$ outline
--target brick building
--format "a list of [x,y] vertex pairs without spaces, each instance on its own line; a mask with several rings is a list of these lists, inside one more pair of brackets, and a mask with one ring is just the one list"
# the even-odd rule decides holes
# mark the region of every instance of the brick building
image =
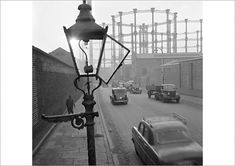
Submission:
[[136,78],[143,88],[147,85],[154,84],[171,83],[176,84],[177,88],[179,88],[181,92],[187,94],[197,96],[202,96],[202,58],[201,54],[193,53],[178,53],[174,54],[174,53],[169,54],[166,53],[162,54],[141,54],[137,55],[135,63],[133,65],[133,69],[136,73]]

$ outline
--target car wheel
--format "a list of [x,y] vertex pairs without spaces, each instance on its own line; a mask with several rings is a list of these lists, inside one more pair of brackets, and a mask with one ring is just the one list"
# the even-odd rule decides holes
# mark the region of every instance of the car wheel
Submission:
[[176,99],[176,103],[179,103],[180,99]]
[[134,148],[137,155],[138,157],[139,155],[139,154],[136,147],[135,142],[134,144]]
[[135,151],[137,155],[138,157],[139,155],[139,154],[136,148],[135,147]]
[[158,100],[159,100],[159,98],[156,94],[155,96],[155,99]]
[[151,98],[151,96],[149,92],[148,94],[148,98]]

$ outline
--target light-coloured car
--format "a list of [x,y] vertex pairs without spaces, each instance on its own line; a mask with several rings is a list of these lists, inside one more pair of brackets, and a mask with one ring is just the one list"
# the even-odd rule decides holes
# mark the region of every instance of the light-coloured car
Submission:
[[132,131],[132,139],[137,154],[145,164],[152,165],[152,164],[157,165],[202,165],[202,148],[197,142],[193,140],[189,132],[186,124],[186,120],[182,117],[178,115],[173,113],[174,114],[162,114],[155,117],[148,118],[144,119],[139,123],[138,128],[133,126]]

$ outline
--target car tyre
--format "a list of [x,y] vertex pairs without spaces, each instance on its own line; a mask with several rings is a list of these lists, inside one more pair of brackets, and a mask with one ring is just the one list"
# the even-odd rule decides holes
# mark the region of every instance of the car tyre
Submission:
[[138,156],[140,156],[136,148],[135,142],[134,144],[134,148],[137,155]]
[[155,96],[155,99],[158,100],[159,100],[159,98],[156,94]]
[[179,103],[180,99],[176,99],[176,103]]

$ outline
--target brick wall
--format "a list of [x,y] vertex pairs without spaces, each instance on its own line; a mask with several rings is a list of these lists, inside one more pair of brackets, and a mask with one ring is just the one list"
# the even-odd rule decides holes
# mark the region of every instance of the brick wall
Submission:
[[[81,96],[81,92],[76,89],[73,84],[73,81],[76,77],[73,67],[66,64],[37,48],[33,47],[33,90],[33,95],[32,93],[33,101],[33,149],[45,134],[50,128],[52,124],[41,120],[41,114],[54,115],[63,114],[66,109],[65,102],[66,98],[70,95],[76,100]],[[84,84],[82,79],[79,86],[81,87]]]

